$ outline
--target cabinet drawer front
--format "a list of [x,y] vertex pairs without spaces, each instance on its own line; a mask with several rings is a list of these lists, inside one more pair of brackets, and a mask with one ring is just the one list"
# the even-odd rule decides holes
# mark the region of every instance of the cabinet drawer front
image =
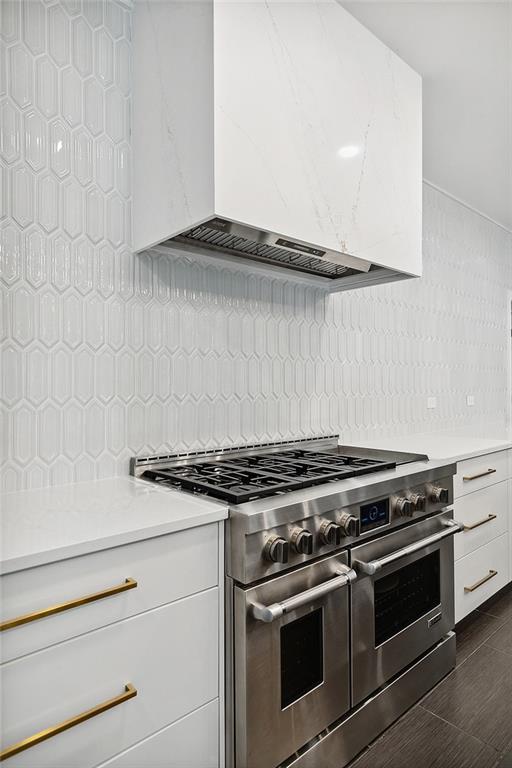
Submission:
[[455,565],[455,622],[459,621],[479,606],[508,583],[509,579],[509,571],[508,532],[454,563]]
[[[1,661],[8,661],[98,628],[217,585],[218,581],[218,525],[213,524],[155,538],[87,555],[5,575],[0,578],[1,622],[43,611],[49,607],[91,596],[100,598],[87,603],[5,630],[1,634]],[[137,587],[106,597],[100,594],[106,590],[123,585],[129,577],[137,582]]]
[[218,587],[109,626],[6,664],[0,670],[2,697],[2,749],[87,711],[122,693],[128,682],[138,691],[136,696],[8,759],[5,764],[11,768],[89,768],[114,756],[202,705],[218,697],[219,613]]
[[183,718],[157,734],[97,767],[99,768],[169,768],[219,768],[219,701],[215,700]]
[[454,537],[454,549],[455,559],[458,560],[506,532],[508,528],[508,513],[509,495],[508,480],[466,495],[455,500],[454,505],[454,519],[466,526],[462,533]]
[[457,473],[454,478],[454,497],[456,498],[483,488],[503,481],[508,478],[508,457],[506,451],[502,451],[458,462],[457,467]]

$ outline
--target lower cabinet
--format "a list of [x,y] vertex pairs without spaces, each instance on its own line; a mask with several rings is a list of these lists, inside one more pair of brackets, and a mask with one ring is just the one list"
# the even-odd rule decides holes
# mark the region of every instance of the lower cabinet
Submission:
[[510,580],[509,567],[509,536],[508,531],[455,562],[455,620],[457,623],[502,588],[507,585]]
[[507,532],[509,525],[509,494],[508,481],[504,481],[456,499],[454,505],[454,518],[464,525],[464,531],[454,537],[454,554],[457,561]]
[[98,768],[174,768],[216,768],[219,764],[219,699],[209,703],[115,757],[101,764]]
[[[6,662],[153,609],[215,586],[219,583],[218,527],[215,523],[68,559],[4,575],[0,579],[0,621],[10,620],[18,616],[43,611],[52,605],[75,601],[79,607],[54,614],[2,632],[0,649],[1,661]],[[105,590],[123,585],[128,579],[136,582],[135,588],[105,597]],[[92,594],[98,595],[102,598],[83,603],[81,597]]]
[[[89,711],[93,716],[9,758],[4,764],[10,768],[93,768],[118,754],[119,766],[136,765],[140,768],[189,765],[178,757],[186,751],[194,720],[183,717],[219,696],[219,588],[214,588],[107,626],[2,665],[0,672],[2,695],[2,749]],[[194,734],[189,742],[202,758],[191,765],[198,768],[217,765],[219,761],[210,759],[216,748],[213,736],[207,736],[204,745]],[[129,748],[146,739],[138,748],[143,759],[131,763]],[[210,725],[216,705],[201,715]],[[115,704],[105,710],[103,704],[115,699]],[[174,721],[176,730],[165,728]],[[159,730],[158,736],[147,738]]]
[[454,518],[464,525],[464,531],[454,537],[455,573],[455,621],[460,621],[509,583],[512,578],[512,479],[512,450],[486,455],[458,462],[454,485]]

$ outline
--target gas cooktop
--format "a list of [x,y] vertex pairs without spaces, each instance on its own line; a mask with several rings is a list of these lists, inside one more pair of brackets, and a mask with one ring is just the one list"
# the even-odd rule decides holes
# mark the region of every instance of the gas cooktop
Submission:
[[167,488],[225,501],[229,506],[229,519],[226,525],[226,572],[239,583],[248,584],[352,545],[362,537],[371,537],[436,512],[452,500],[454,467],[430,463],[425,455],[340,445],[338,435],[324,437],[181,454],[134,457],[131,463],[131,474]]
[[[269,447],[252,450],[227,451],[215,454],[209,459],[198,457],[182,459],[169,457],[169,463],[160,457],[155,461],[147,460],[152,466],[136,474],[163,485],[213,497],[238,505],[252,500],[303,488],[394,468],[397,462],[368,457],[340,453],[336,443],[324,451],[314,447],[296,447],[296,442],[293,447]],[[316,447],[318,441],[312,441]]]

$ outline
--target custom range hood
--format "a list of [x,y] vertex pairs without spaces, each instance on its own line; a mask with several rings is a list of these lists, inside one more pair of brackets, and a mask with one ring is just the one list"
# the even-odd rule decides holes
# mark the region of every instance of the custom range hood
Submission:
[[134,17],[133,126],[134,191],[133,196],[134,245],[137,252],[162,244],[168,253],[188,253],[204,258],[220,257],[246,269],[260,269],[325,286],[334,291],[421,275],[421,78],[333,0],[159,0],[155,2],[136,1]]

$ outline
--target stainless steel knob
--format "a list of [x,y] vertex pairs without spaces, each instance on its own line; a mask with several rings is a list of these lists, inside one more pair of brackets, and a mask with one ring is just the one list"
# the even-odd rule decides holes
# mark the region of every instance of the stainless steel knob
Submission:
[[289,552],[289,544],[285,539],[277,535],[273,535],[266,541],[263,552],[263,557],[269,561],[284,564],[288,562]]
[[292,532],[290,542],[293,550],[298,554],[311,555],[313,551],[314,538],[312,533],[302,528],[295,528]]
[[342,536],[342,531],[341,526],[332,522],[326,521],[321,525],[319,533],[322,543],[329,545],[340,545]]
[[421,511],[425,509],[427,499],[425,495],[421,494],[414,493],[409,496],[409,499],[413,505],[414,511]]
[[440,503],[445,504],[449,503],[449,493],[448,489],[436,486],[432,486],[430,490],[430,494],[431,500],[435,503]]
[[347,513],[342,513],[339,520],[339,523],[345,536],[356,537],[360,535],[360,520],[356,517]]
[[399,497],[395,499],[393,507],[394,512],[400,516],[412,516],[414,510],[412,502],[407,498],[403,497]]

